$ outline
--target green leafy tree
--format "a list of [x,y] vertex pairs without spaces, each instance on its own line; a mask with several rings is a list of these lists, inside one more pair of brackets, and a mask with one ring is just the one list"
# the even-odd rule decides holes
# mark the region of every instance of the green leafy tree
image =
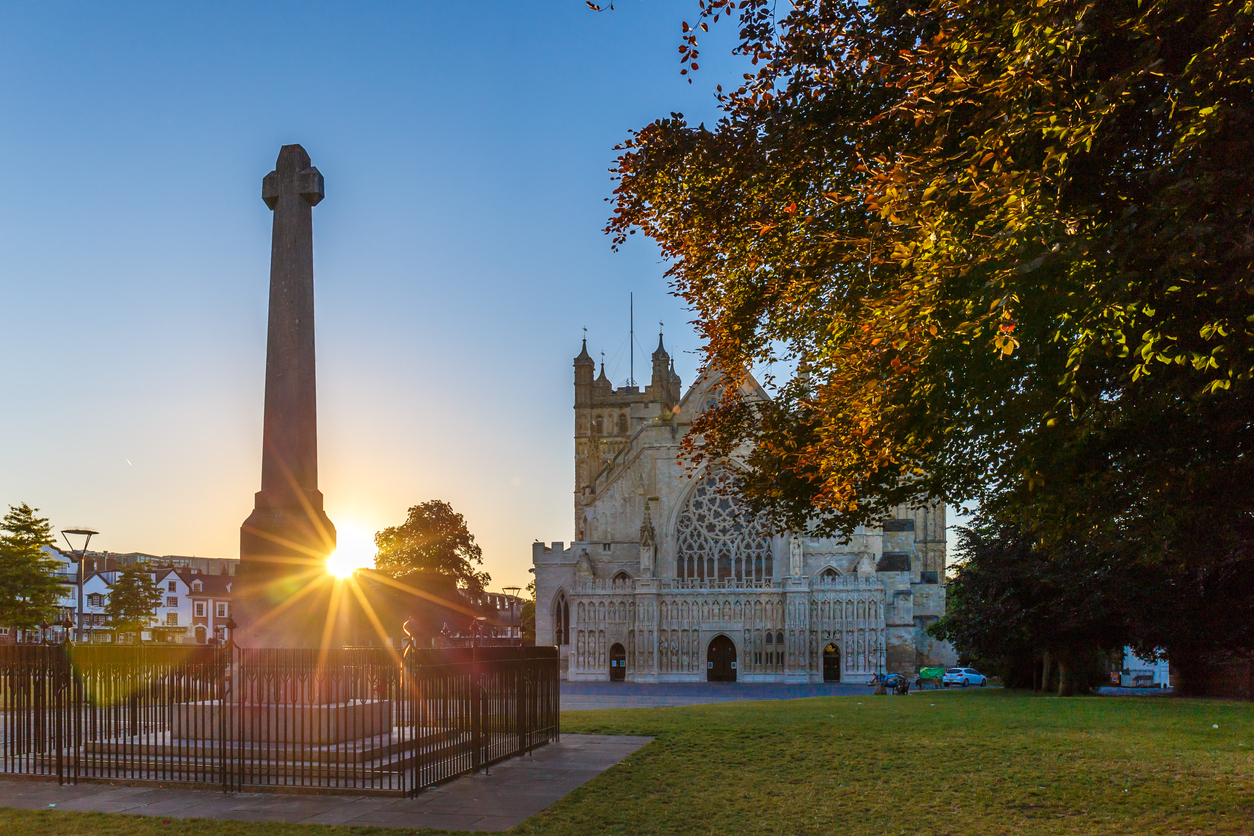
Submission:
[[55,543],[48,519],[37,516],[38,509],[23,503],[9,508],[0,525],[0,624],[17,629],[35,629],[42,623],[53,619],[64,588],[56,577],[57,563],[44,548]]
[[[724,115],[712,128],[671,113],[631,135],[618,162],[614,214],[606,228],[618,244],[638,230],[658,242],[675,288],[695,309],[709,367],[729,374],[753,364],[786,359],[799,369],[765,404],[738,403],[734,386],[698,420],[684,447],[695,463],[748,448],[752,472],[741,481],[746,498],[787,526],[842,533],[927,497],[979,502],[991,517],[1033,533],[1032,561],[1058,549],[1082,559],[1140,561],[1144,577],[1186,579],[1192,567],[1216,566],[1215,577],[1254,560],[1254,235],[1254,61],[1254,6],[1181,0],[1064,0],[1039,4],[999,0],[798,0],[785,9],[768,0],[702,0],[697,25],[684,24],[684,73],[697,70],[698,37],[721,18],[740,25],[736,52],[748,63],[742,86],[719,94]],[[1245,639],[1230,629],[1207,633],[1212,646]]]
[[375,572],[363,572],[358,582],[368,585],[367,599],[389,603],[375,608],[386,611],[382,618],[400,624],[408,621],[421,646],[448,633],[468,635],[476,618],[495,619],[496,611],[487,602],[484,592],[491,577],[477,568],[482,562],[482,552],[461,515],[446,502],[434,500],[411,507],[403,524],[379,531],[375,537],[377,551]]
[[440,579],[478,598],[490,581],[490,575],[475,568],[482,564],[482,551],[467,528],[464,518],[446,502],[434,500],[411,507],[404,523],[376,533],[376,570],[394,577],[421,575],[431,579]]
[[105,611],[114,629],[120,634],[140,632],[151,623],[156,610],[164,596],[153,575],[141,568],[130,568],[120,572],[111,588]]
[[1044,672],[1036,681],[1048,690],[1056,665],[1058,695],[1067,697],[1100,684],[1104,659],[1131,641],[1131,615],[1143,597],[1134,567],[1116,555],[1093,555],[1084,544],[1045,543],[1016,527],[977,517],[970,527],[959,529],[960,541],[955,572],[947,587],[947,611],[928,633],[953,643],[960,652],[997,668],[1008,686],[1032,684],[1038,661]]
[[[929,495],[971,499],[1016,484],[1056,481],[1053,451],[1096,434],[1100,443],[1132,438],[1174,403],[1231,454],[1249,445],[1249,430],[1221,417],[1246,410],[1254,361],[1249,224],[1254,165],[1249,50],[1254,12],[1239,4],[1122,0],[1033,4],[976,0],[873,2],[800,0],[778,17],[770,0],[713,0],[700,4],[700,26],[685,26],[684,54],[695,65],[699,31],[723,15],[740,22],[739,54],[752,64],[741,89],[720,94],[725,116],[714,128],[688,125],[679,113],[641,129],[625,144],[610,231],[620,242],[639,229],[661,245],[677,290],[697,311],[710,366],[724,370],[785,358],[805,368],[771,404],[749,410],[731,401],[705,414],[687,448],[699,460],[753,442],[759,479],[745,482],[747,492],[795,524],[816,514],[834,531],[872,520],[896,504]],[[1138,477],[1168,483],[1149,442],[1128,462]]]

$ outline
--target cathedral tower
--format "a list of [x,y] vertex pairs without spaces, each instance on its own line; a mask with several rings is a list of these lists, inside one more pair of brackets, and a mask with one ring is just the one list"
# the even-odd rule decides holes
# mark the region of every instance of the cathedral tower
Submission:
[[577,542],[599,538],[584,510],[595,501],[598,491],[605,486],[615,467],[623,464],[621,454],[628,450],[634,436],[643,428],[670,420],[679,398],[681,383],[659,334],[659,346],[652,356],[652,373],[649,385],[643,389],[631,382],[616,388],[607,376],[603,362],[599,374],[594,380],[596,365],[588,352],[585,339],[580,353],[574,360],[575,388],[575,437],[574,531]]

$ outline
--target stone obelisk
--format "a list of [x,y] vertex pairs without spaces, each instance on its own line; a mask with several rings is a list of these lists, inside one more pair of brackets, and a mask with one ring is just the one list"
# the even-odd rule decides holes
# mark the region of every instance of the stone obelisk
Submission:
[[318,645],[325,617],[325,559],[335,549],[336,531],[323,509],[323,497],[318,488],[315,365],[312,207],[324,198],[324,179],[300,144],[282,146],[275,169],[262,179],[262,198],[273,211],[261,488],[255,495],[255,509],[242,526],[239,573],[232,592],[237,644],[255,647],[308,647]]

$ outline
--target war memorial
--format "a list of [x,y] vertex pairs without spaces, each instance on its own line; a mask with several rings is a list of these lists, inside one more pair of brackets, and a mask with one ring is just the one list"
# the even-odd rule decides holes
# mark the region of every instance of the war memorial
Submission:
[[[0,776],[44,779],[67,783],[95,781],[246,790],[305,791],[404,796],[546,744],[558,735],[558,666],[555,648],[516,647],[420,648],[410,639],[399,649],[385,641],[348,648],[334,631],[337,613],[354,606],[374,616],[370,601],[325,570],[337,538],[318,487],[315,365],[312,208],[324,198],[324,179],[300,145],[285,145],[261,189],[273,218],[261,488],[240,535],[240,566],[228,641],[222,646],[83,645],[22,645],[0,648]],[[398,632],[375,619],[381,639]]]

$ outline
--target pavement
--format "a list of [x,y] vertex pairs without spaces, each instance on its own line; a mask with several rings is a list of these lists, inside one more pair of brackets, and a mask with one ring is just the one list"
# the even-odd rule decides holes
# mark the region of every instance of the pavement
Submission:
[[431,829],[502,832],[534,815],[646,745],[652,737],[595,735],[563,735],[560,741],[535,749],[533,755],[513,758],[493,766],[488,773],[468,775],[404,799],[380,797],[218,792],[207,790],[81,784],[60,786],[52,782],[0,781],[0,806],[27,809],[47,809],[147,815],[164,818],[192,818]]
[[563,711],[576,710],[661,707],[666,706],[684,706],[735,701],[800,699],[813,697],[867,695],[874,689],[864,684],[824,683],[781,684],[775,683],[716,683],[708,682],[656,683],[566,682],[561,683],[561,707]]

